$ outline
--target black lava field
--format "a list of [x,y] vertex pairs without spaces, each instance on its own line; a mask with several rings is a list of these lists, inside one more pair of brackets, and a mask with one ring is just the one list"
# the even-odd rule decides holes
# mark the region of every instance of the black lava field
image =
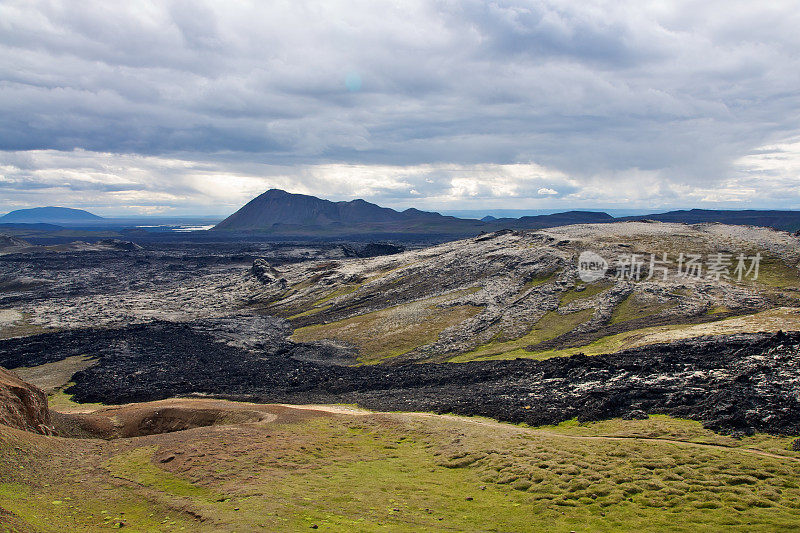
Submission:
[[[741,435],[759,431],[775,434],[800,434],[800,333],[756,334],[712,337],[663,344],[593,357],[580,355],[537,361],[524,359],[453,364],[413,364],[397,366],[344,366],[351,354],[325,344],[296,344],[287,339],[288,327],[278,319],[241,317],[190,323],[155,322],[116,329],[90,329],[66,331],[0,341],[0,366],[11,368],[43,364],[82,354],[96,358],[96,364],[74,375],[74,385],[67,390],[79,402],[127,403],[193,395],[201,395],[261,402],[315,403],[354,403],[375,410],[425,411],[485,416],[504,421],[543,425],[575,418],[585,421],[659,413],[702,421],[705,426],[721,432]],[[236,331],[260,332],[243,340]],[[248,329],[231,326],[256,320]]]

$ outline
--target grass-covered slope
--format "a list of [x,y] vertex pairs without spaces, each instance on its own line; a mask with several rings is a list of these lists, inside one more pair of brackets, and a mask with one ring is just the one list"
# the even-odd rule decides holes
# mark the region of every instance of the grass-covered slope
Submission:
[[50,531],[99,530],[118,527],[131,531],[298,531],[314,529],[325,531],[572,531],[714,531],[791,530],[800,523],[800,454],[790,451],[790,439],[757,435],[738,440],[712,434],[696,423],[662,417],[631,421],[614,420],[592,424],[566,423],[556,427],[528,428],[479,419],[419,414],[372,414],[344,409],[295,409],[273,406],[277,419],[269,423],[210,427],[174,433],[110,441],[50,438],[0,428],[0,523],[23,530]]

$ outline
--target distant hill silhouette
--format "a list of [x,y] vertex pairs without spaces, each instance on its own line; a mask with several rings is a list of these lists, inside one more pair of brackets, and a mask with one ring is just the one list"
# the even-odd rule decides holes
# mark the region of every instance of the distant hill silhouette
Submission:
[[474,235],[483,231],[493,231],[501,229],[531,229],[586,222],[606,222],[614,218],[605,213],[574,211],[549,215],[530,216],[517,219],[507,218],[484,221],[458,218],[412,208],[400,211],[379,206],[360,199],[349,201],[334,202],[307,195],[289,193],[278,189],[271,189],[252,200],[236,212],[218,224],[214,229],[218,231],[270,233],[274,235],[323,236],[376,234],[387,235],[397,234],[465,236]]
[[307,195],[289,193],[278,189],[271,189],[250,201],[235,213],[218,224],[215,229],[235,229],[239,230],[268,228],[276,224],[302,226],[323,226],[331,224],[341,224],[400,223],[414,219],[439,220],[443,219],[458,220],[453,217],[445,217],[436,213],[428,213],[412,209],[400,212],[373,204],[360,199],[349,201],[334,202]]
[[703,223],[720,223],[736,225],[747,225],[769,227],[786,231],[796,231],[800,229],[800,211],[764,210],[714,210],[693,209],[672,211],[664,213],[622,218],[617,220],[640,220],[647,219],[665,222],[677,222],[690,224]]
[[616,220],[614,217],[604,212],[576,211],[567,211],[567,212],[544,215],[529,216],[525,216],[518,218],[503,218],[490,222],[490,225],[514,229],[535,229],[585,223],[601,223],[612,222]]
[[496,218],[488,216],[480,220],[458,218],[412,208],[400,211],[379,206],[361,199],[335,202],[308,195],[290,193],[277,189],[271,189],[253,199],[236,212],[215,226],[214,231],[224,231],[230,233],[256,233],[267,236],[315,238],[333,238],[371,235],[396,238],[430,236],[439,239],[446,237],[454,238],[507,229],[537,229],[584,223],[604,223],[620,221],[652,220],[693,224],[715,222],[729,224],[763,226],[789,231],[800,230],[800,211],[756,210],[729,211],[693,209],[629,217],[616,218],[605,212],[576,211],[516,218]]
[[35,207],[37,208],[23,209],[12,211],[7,214],[0,217],[0,223],[37,223],[60,224],[71,224],[103,221],[102,217],[93,214],[85,210],[61,207]]

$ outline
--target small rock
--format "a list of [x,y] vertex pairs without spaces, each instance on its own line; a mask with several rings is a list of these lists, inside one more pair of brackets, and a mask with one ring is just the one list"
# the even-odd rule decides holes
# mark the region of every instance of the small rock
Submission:
[[97,241],[96,245],[97,244],[113,248],[114,249],[124,251],[136,251],[144,249],[139,245],[130,241],[125,241],[118,239],[111,238],[109,239],[104,239]]
[[625,420],[645,420],[650,417],[644,411],[637,409],[630,411],[621,417]]
[[732,436],[735,438],[740,439],[744,437],[751,436],[755,434],[755,429],[751,427],[746,427],[744,428],[738,429],[732,432]]
[[278,272],[264,259],[259,258],[253,261],[251,269],[252,274],[260,281],[265,284],[271,284],[278,280]]
[[466,497],[465,500],[468,501],[473,501],[473,497]]

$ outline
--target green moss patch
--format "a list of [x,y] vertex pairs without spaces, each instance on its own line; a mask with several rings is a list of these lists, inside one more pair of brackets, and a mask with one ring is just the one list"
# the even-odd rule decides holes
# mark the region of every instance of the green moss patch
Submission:
[[[800,288],[800,271],[797,267],[788,264],[780,258],[769,253],[763,254],[759,267],[759,274],[757,280],[751,282],[750,277],[745,277],[743,281],[762,286],[777,288]],[[749,267],[749,260],[746,265]],[[733,275],[733,268],[731,271]]]
[[532,352],[525,350],[526,346],[535,345],[571,331],[591,318],[594,312],[591,308],[581,311],[562,315],[555,311],[548,312],[537,322],[527,334],[514,340],[504,341],[496,341],[480,346],[474,350],[463,354],[451,359],[451,362],[462,362],[483,359],[512,359],[518,357],[531,356]]
[[560,306],[565,306],[577,300],[592,298],[601,293],[613,287],[613,283],[605,281],[599,281],[587,284],[581,281],[576,284],[576,287],[583,287],[582,291],[573,289],[565,292],[562,296],[560,302]]
[[402,355],[422,346],[436,341],[443,330],[460,323],[478,314],[483,308],[469,305],[458,305],[443,307],[436,305],[444,296],[393,307],[325,324],[308,326],[296,329],[291,339],[301,342],[305,342],[326,339],[337,340],[354,345],[359,348],[360,361],[364,363],[374,363]]
[[633,293],[623,300],[617,307],[612,314],[610,324],[615,324],[648,317],[658,314],[677,305],[677,302],[658,302],[645,299],[640,295]]
[[288,317],[288,319],[292,319],[319,313],[330,308],[330,305],[325,305],[329,300],[355,292],[363,284],[351,284],[349,285],[345,285],[334,290],[311,304],[310,308],[304,311]]

